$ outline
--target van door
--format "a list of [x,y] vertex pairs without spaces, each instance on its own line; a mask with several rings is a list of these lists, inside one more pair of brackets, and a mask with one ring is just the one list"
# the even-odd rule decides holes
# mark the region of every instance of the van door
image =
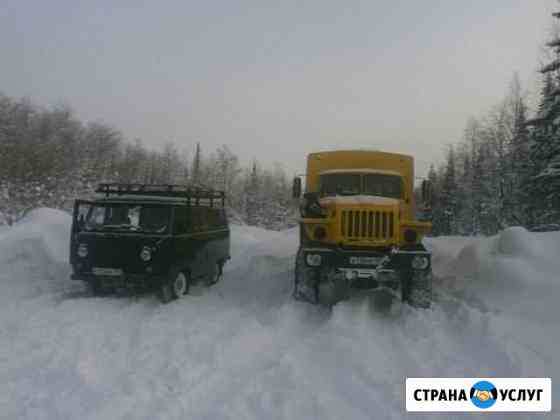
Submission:
[[208,248],[209,238],[208,229],[209,231],[207,208],[205,207],[195,206],[190,208],[191,214],[191,245],[194,257],[193,266],[193,276],[198,277],[206,276],[208,272],[209,259]]
[[170,269],[177,269],[182,270],[189,269],[192,273],[192,263],[195,257],[191,243],[190,234],[190,216],[188,207],[184,206],[173,206],[173,229],[171,253],[173,254],[171,257],[171,265]]
[[209,221],[211,236],[208,246],[209,248],[209,257],[211,261],[212,275],[217,263],[227,260],[229,257],[229,231],[227,224],[225,213],[225,209],[221,208],[209,208]]

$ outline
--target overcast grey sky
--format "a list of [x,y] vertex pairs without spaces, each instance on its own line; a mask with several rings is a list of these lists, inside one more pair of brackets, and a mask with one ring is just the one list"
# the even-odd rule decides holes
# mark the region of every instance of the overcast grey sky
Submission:
[[515,71],[526,88],[534,89],[541,50],[552,25],[550,13],[560,6],[555,0],[391,0],[339,1],[323,0],[173,1],[57,0],[45,1],[3,0],[0,12],[0,91],[11,96],[27,96],[41,105],[64,103],[71,105],[81,119],[105,121],[121,129],[127,138],[141,137],[146,144],[157,146],[171,140],[188,149],[198,140],[207,153],[220,144],[227,144],[246,161],[255,158],[267,165],[278,160],[290,173],[303,167],[305,154],[321,149],[369,147],[412,154],[419,158],[418,171],[425,172],[425,162],[441,158],[444,145],[459,140],[468,117],[482,114],[503,97]]

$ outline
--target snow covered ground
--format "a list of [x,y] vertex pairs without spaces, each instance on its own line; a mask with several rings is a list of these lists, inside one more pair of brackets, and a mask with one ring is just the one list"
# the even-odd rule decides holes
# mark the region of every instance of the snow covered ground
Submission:
[[[223,282],[211,288],[196,288],[185,299],[162,306],[154,296],[90,298],[81,283],[70,281],[67,260],[69,217],[60,211],[41,209],[32,212],[20,224],[0,231],[0,417],[8,419],[158,419],[399,419],[407,416],[404,407],[404,385],[406,376],[470,377],[491,376],[542,376],[560,378],[560,305],[560,233],[533,234],[514,227],[493,238],[440,238],[427,241],[434,254],[436,302],[431,310],[416,310],[403,306],[381,311],[367,296],[339,304],[331,311],[290,299],[294,253],[297,245],[297,231],[271,232],[249,227],[232,227],[232,257]],[[559,388],[555,387],[550,418],[558,418]],[[469,415],[411,415],[415,418],[463,418]],[[514,418],[532,418],[536,415],[520,414]]]

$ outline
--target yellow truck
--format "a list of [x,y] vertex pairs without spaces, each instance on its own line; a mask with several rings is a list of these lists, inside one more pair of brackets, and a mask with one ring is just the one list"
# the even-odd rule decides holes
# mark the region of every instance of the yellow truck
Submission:
[[[372,151],[355,150],[322,152],[308,155],[305,179],[305,193],[302,198],[302,181],[299,176],[294,179],[293,196],[300,199],[300,237],[295,269],[294,298],[330,306],[348,297],[352,289],[384,289],[416,307],[429,307],[432,299],[431,255],[422,244],[422,237],[431,230],[431,223],[416,220],[416,208],[414,192],[414,162],[412,157],[400,154]],[[430,187],[426,180],[422,186],[423,200],[427,202]]]

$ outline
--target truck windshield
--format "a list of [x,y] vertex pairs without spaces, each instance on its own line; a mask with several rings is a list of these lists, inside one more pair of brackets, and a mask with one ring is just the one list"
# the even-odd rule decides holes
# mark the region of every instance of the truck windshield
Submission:
[[364,177],[364,186],[363,190],[365,195],[372,195],[399,199],[402,198],[402,185],[401,178],[395,175],[375,174],[366,174]]
[[320,177],[321,189],[321,195],[333,196],[336,195],[359,195],[361,190],[361,175],[357,174],[327,174]]
[[82,228],[87,231],[104,230],[113,230],[134,231],[150,233],[165,233],[168,229],[170,218],[170,208],[166,206],[148,205],[114,204],[96,203],[90,207],[84,217],[79,222]]
[[402,198],[402,178],[396,175],[376,174],[350,174],[338,173],[336,174],[329,174],[321,175],[320,180],[320,191],[322,196],[347,195],[371,195],[392,198]]

